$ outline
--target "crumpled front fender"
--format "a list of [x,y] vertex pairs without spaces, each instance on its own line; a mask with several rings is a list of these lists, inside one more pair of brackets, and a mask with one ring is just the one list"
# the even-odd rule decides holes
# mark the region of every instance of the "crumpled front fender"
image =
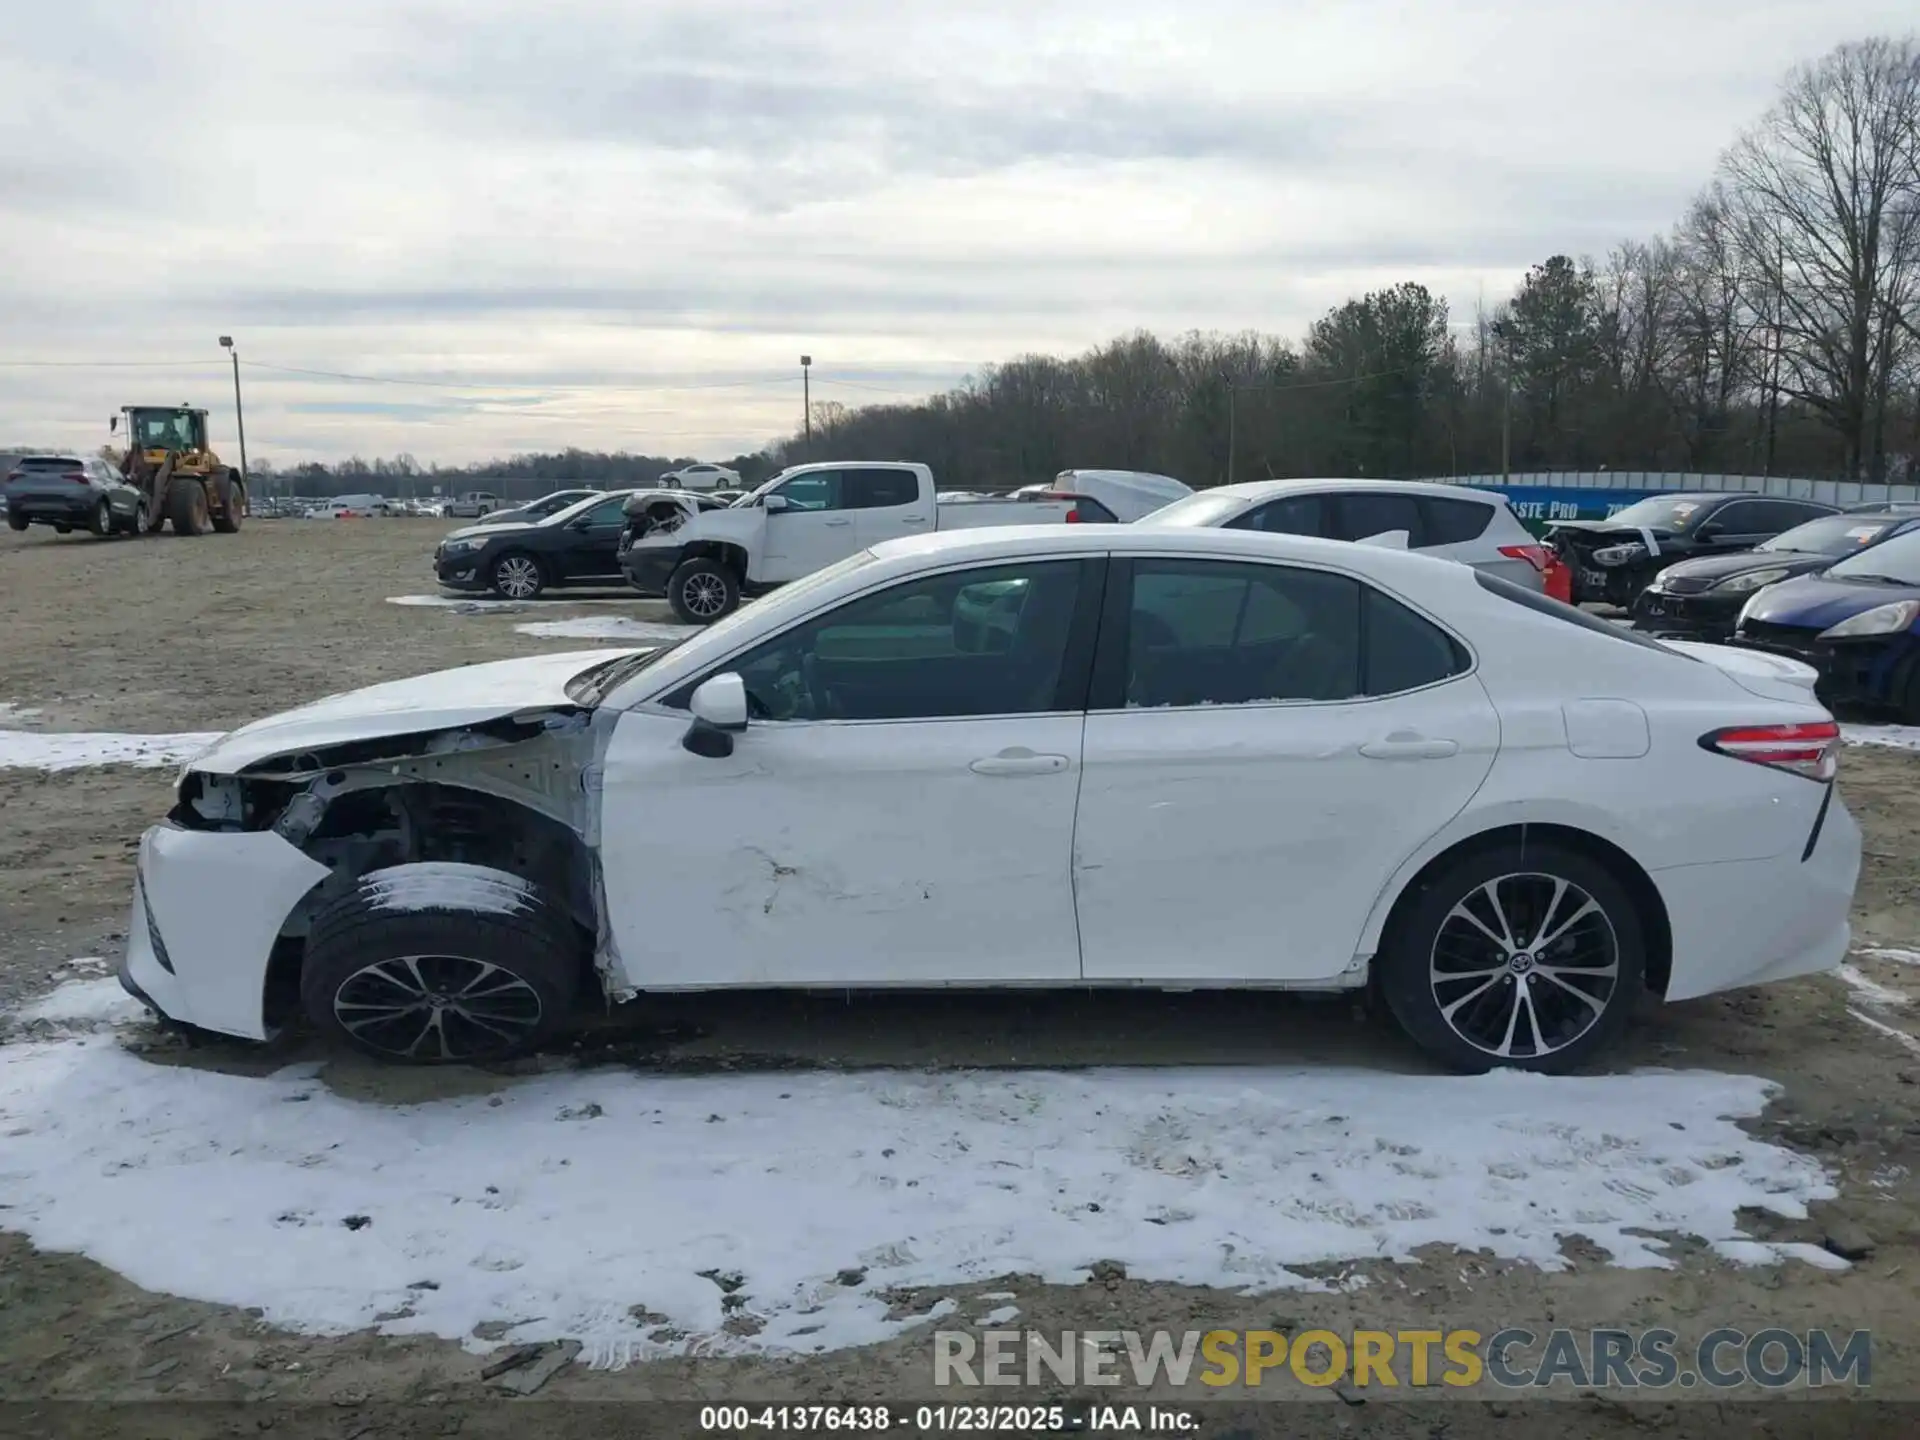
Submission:
[[170,1018],[205,1029],[256,1040],[268,1038],[263,1009],[266,974],[274,943],[294,908],[330,871],[273,832],[201,832],[164,824],[147,830],[139,847],[139,894],[129,931],[125,976],[143,997]]

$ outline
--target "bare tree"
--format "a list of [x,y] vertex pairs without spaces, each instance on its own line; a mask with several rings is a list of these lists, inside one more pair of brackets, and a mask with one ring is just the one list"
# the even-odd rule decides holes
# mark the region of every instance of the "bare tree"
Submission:
[[1783,391],[1813,409],[1842,439],[1848,473],[1883,473],[1888,387],[1910,341],[1896,321],[1915,306],[1920,278],[1920,174],[1915,171],[1915,129],[1920,113],[1920,54],[1912,43],[1875,39],[1846,45],[1792,73],[1777,104],[1726,154],[1721,167],[1738,221],[1744,264],[1777,300]]

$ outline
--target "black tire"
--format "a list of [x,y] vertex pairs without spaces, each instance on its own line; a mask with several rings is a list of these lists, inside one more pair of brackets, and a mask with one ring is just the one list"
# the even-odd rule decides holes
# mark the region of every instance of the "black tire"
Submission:
[[30,522],[27,516],[23,514],[16,514],[9,510],[7,516],[9,528],[17,532],[24,532],[29,528]]
[[245,489],[242,483],[228,474],[219,483],[219,492],[221,503],[221,512],[213,517],[212,526],[217,533],[230,534],[240,531],[245,510]]
[[88,529],[95,537],[104,538],[112,534],[116,528],[109,500],[103,497],[97,502],[88,518]]
[[504,553],[493,561],[488,573],[490,589],[504,600],[530,600],[542,593],[549,583],[545,566],[537,556],[516,550]]
[[[1465,1074],[1506,1067],[1554,1074],[1579,1068],[1617,1039],[1644,988],[1645,926],[1630,894],[1606,867],[1576,849],[1531,841],[1469,852],[1432,874],[1394,917],[1376,959],[1375,981],[1388,1008],[1411,1039],[1441,1064]],[[1543,932],[1552,937],[1546,950],[1495,945],[1490,929],[1536,946]],[[1495,912],[1488,897],[1498,895],[1501,911]],[[1567,887],[1552,904],[1557,883]],[[1535,1025],[1545,1045],[1534,1042]]]
[[182,479],[173,483],[166,498],[167,512],[174,534],[181,536],[198,536],[206,532],[208,524],[208,506],[203,485],[197,479]]
[[[509,873],[476,866],[407,866],[377,871],[361,878],[353,892],[325,908],[313,919],[299,983],[303,1010],[322,1034],[382,1060],[410,1064],[487,1063],[508,1060],[539,1046],[565,1024],[573,1011],[584,956],[578,931],[566,915],[548,906],[535,888]],[[390,908],[396,889],[432,869],[440,878],[457,868],[457,884],[432,883],[449,892],[442,901],[416,893],[406,909]]]
[[711,558],[697,557],[682,562],[671,574],[666,589],[666,597],[676,616],[687,625],[705,625],[717,621],[737,609],[740,599],[739,579],[730,568]]

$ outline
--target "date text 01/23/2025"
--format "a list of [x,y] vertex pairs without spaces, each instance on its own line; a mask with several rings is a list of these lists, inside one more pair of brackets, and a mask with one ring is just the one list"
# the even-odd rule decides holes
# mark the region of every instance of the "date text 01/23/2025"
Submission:
[[1199,1419],[1192,1411],[1157,1405],[1106,1404],[1092,1405],[990,1405],[782,1404],[758,1406],[738,1405],[703,1406],[700,1412],[700,1430],[707,1433],[745,1435],[770,1431],[952,1433],[1028,1435],[1127,1433],[1193,1434],[1199,1430]]

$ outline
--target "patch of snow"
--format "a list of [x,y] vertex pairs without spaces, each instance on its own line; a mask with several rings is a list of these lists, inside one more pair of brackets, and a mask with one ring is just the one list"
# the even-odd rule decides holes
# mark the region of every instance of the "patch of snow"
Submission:
[[1848,1014],[1870,1028],[1894,1040],[1910,1052],[1920,1056],[1920,1039],[1906,1031],[1872,1016],[1857,1008],[1849,1007]]
[[56,771],[112,765],[128,765],[146,768],[176,766],[197,757],[223,737],[217,732],[147,735],[100,732],[53,732],[0,729],[0,768],[26,768]]
[[10,703],[0,703],[0,727],[6,727],[22,723],[31,723],[44,713],[40,708],[24,707]]
[[622,616],[589,616],[550,621],[534,622],[515,625],[516,632],[542,638],[568,639],[601,638],[661,643],[675,643],[697,633],[701,627],[641,621]]
[[524,913],[530,909],[530,886],[519,877],[486,867],[452,862],[417,862],[374,871],[362,878],[361,889],[375,909],[386,911],[413,911],[441,908],[503,914]]
[[981,1317],[974,1323],[981,1328],[996,1328],[1008,1325],[1020,1315],[1021,1311],[1017,1305],[1003,1305]]
[[[1251,1068],[1042,1072],[662,1076],[600,1070],[535,1077],[500,1093],[402,1105],[350,1101],[320,1086],[310,1065],[259,1078],[148,1064],[104,1034],[0,1047],[0,1193],[9,1224],[44,1249],[80,1252],[153,1291],[262,1310],[268,1323],[326,1334],[363,1328],[464,1338],[482,1321],[516,1321],[516,1341],[579,1338],[599,1365],[668,1353],[810,1352],[873,1343],[958,1308],[950,1295],[905,1320],[887,1318],[893,1286],[940,1290],[1018,1272],[1078,1284],[1096,1259],[1116,1258],[1137,1278],[1255,1291],[1326,1287],[1297,1273],[1314,1262],[1400,1258],[1433,1243],[1562,1269],[1561,1237],[1582,1233],[1628,1268],[1669,1266],[1659,1231],[1741,1243],[1737,1212],[1746,1205],[1797,1218],[1836,1190],[1816,1160],[1747,1135],[1735,1121],[1759,1113],[1774,1088],[1761,1079],[1700,1072],[1588,1077],[1387,1075],[1355,1070]],[[751,1338],[724,1332],[734,1305],[765,1327]],[[1755,1244],[1742,1258],[1775,1261],[1807,1248]],[[677,1335],[631,1317],[634,1306],[664,1315]]]
[[436,608],[452,609],[464,613],[489,610],[513,613],[527,608],[526,602],[510,601],[496,597],[445,595],[407,595],[386,597],[386,603],[407,607]]
[[1854,994],[1860,1003],[1875,1009],[1899,1008],[1911,1004],[1910,996],[1876,982],[1853,966],[1844,964],[1837,969],[1838,975]]
[[1874,959],[1909,965],[1920,965],[1920,952],[1906,949],[1883,947],[1862,947],[1858,953]]
[[[141,1019],[147,1014],[146,1007],[126,992],[115,977],[95,977],[67,980],[49,994],[19,1009],[18,1019],[63,1024],[116,1024]],[[77,968],[87,962],[77,960],[71,963]]]
[[1845,724],[1840,727],[1843,743],[1854,745],[1869,745],[1920,751],[1920,726]]

